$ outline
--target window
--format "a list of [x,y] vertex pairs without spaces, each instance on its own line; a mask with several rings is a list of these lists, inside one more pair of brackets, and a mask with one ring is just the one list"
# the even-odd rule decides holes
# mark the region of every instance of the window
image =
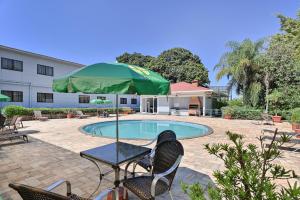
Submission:
[[10,97],[10,101],[13,102],[23,102],[23,92],[21,91],[10,91],[2,90],[1,92],[2,94]]
[[53,103],[53,93],[37,93],[37,102],[52,103]]
[[137,104],[137,99],[136,98],[132,98],[131,100],[131,104]]
[[23,70],[23,62],[21,61],[5,58],[1,58],[1,68],[4,69],[18,71],[22,72]]
[[37,67],[37,74],[45,75],[49,76],[53,76],[54,74],[54,68],[52,67],[38,64]]
[[127,104],[127,98],[120,98],[120,104]]
[[86,95],[79,95],[79,103],[90,103],[90,96]]
[[104,96],[97,96],[97,99],[106,100],[106,97]]

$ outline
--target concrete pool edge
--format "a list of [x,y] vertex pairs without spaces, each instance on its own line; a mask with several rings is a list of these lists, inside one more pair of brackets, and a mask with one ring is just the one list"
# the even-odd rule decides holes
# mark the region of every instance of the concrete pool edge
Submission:
[[[200,125],[206,128],[207,128],[207,133],[203,135],[194,136],[181,138],[177,140],[186,140],[198,138],[207,136],[212,134],[214,131],[210,126],[203,124],[191,122],[176,120],[166,120],[148,119],[131,119],[129,120],[125,119],[123,120],[119,120],[119,122],[122,121],[165,121],[178,122],[185,123],[189,124]],[[84,127],[96,124],[108,122],[115,122],[115,120],[109,120],[107,121],[97,122],[84,125],[80,126],[78,129],[80,132],[84,134],[92,137],[96,137],[110,139],[116,139],[115,137],[101,136],[97,135],[93,135],[90,133],[84,130]],[[120,138],[118,139],[127,140],[133,140],[150,141],[154,139],[151,139],[133,138]]]

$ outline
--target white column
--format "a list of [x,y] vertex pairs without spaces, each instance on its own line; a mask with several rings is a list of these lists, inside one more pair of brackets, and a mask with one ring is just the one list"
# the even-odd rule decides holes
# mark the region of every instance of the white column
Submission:
[[206,96],[203,96],[203,103],[202,101],[203,107],[203,116],[205,116],[206,110],[205,105],[206,107]]
[[143,107],[143,102],[144,100],[142,96],[140,98],[140,113],[143,113],[144,112]]

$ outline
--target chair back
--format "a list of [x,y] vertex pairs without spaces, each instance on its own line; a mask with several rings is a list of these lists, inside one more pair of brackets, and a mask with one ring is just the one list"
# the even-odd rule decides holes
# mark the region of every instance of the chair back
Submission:
[[[179,157],[184,155],[184,150],[182,145],[179,141],[175,140],[167,140],[158,144],[155,151],[155,155],[153,161],[153,173],[155,174],[159,174],[165,172],[171,168],[175,163]],[[178,166],[177,166],[175,170],[170,174],[166,176],[170,184],[169,185],[169,190],[170,188],[176,173]]]
[[51,192],[41,189],[25,185],[21,184],[14,184],[10,183],[9,186],[10,187],[17,191],[19,193],[23,200],[70,200],[71,198],[55,193]]
[[16,125],[17,120],[19,116],[15,115],[14,115],[11,120],[10,119],[9,125],[12,126]]
[[84,115],[82,111],[80,110],[78,110],[76,111],[77,115],[81,115],[80,116]]
[[6,119],[1,113],[0,115],[0,128],[3,128],[5,123]]
[[164,141],[169,140],[176,140],[176,135],[174,131],[170,130],[166,130],[162,132],[158,135],[157,140],[157,144],[158,144]]
[[38,118],[42,117],[42,115],[41,111],[34,111],[34,115],[37,119]]

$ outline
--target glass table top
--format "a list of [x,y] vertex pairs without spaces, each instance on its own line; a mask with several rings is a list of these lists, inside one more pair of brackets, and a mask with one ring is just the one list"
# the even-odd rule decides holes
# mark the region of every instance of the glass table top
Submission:
[[148,154],[151,150],[150,148],[144,147],[139,146],[127,143],[119,142],[116,142],[109,144],[90,149],[80,152],[81,157],[87,157],[101,162],[107,164],[114,166],[118,166],[123,163],[129,161],[133,160],[137,158]]

